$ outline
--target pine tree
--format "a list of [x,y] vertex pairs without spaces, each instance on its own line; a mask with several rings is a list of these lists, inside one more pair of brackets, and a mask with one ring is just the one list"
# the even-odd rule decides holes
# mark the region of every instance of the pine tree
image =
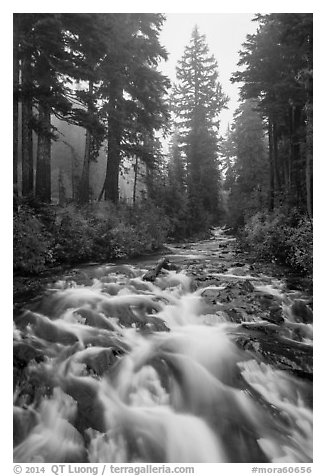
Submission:
[[227,207],[227,221],[228,225],[236,229],[244,225],[246,219],[252,215],[257,211],[267,207],[269,190],[268,187],[268,147],[266,135],[266,126],[257,107],[257,101],[251,100],[247,100],[242,103],[234,114],[234,120],[227,141],[223,149],[226,153],[232,154],[232,162],[226,172],[226,179],[224,183],[224,188],[228,192]]
[[109,15],[80,13],[74,14],[62,14],[62,19],[66,32],[67,47],[73,52],[73,67],[70,73],[79,86],[74,92],[77,102],[72,111],[71,121],[85,129],[86,138],[83,165],[78,192],[78,202],[83,203],[88,203],[90,196],[90,161],[96,161],[99,151],[104,139],[104,129],[99,110],[100,65],[107,53],[107,42],[111,40],[111,33],[110,22],[103,20]]
[[194,231],[207,223],[207,212],[210,216],[210,220],[216,219],[218,210],[219,174],[217,159],[218,144],[219,114],[226,105],[228,99],[222,91],[221,85],[218,80],[218,72],[217,63],[214,56],[210,55],[205,36],[200,34],[196,25],[193,31],[190,43],[186,48],[183,56],[177,67],[177,82],[174,86],[172,102],[177,124],[180,130],[183,143],[183,149],[186,157],[187,177],[187,184],[191,218],[191,222],[194,226]]
[[33,194],[33,130],[32,126],[33,122],[33,101],[34,89],[32,69],[33,59],[33,25],[35,18],[35,14],[14,14],[13,20],[14,26],[14,92],[14,176],[17,180],[18,136],[18,102],[21,101],[21,108],[22,112],[21,121],[21,138],[22,176],[22,195],[27,196]]
[[167,170],[167,184],[164,203],[165,207],[165,213],[170,219],[172,226],[172,233],[175,238],[183,238],[187,235],[188,229],[188,200],[186,186],[186,173],[184,159],[180,146],[180,135],[178,130],[176,129],[171,139],[169,154],[169,160]]
[[228,126],[226,133],[221,142],[220,149],[219,154],[220,152],[221,173],[222,171],[224,176],[223,183],[223,189],[227,191],[229,190],[235,179],[235,172],[234,168],[235,156],[236,153],[230,123]]
[[156,69],[159,61],[168,58],[165,49],[160,45],[158,37],[164,18],[162,14],[113,14],[105,16],[104,21],[109,22],[111,35],[107,45],[107,54],[100,67],[101,83],[100,92],[103,105],[101,111],[103,120],[106,125],[106,135],[108,143],[107,170],[100,199],[104,193],[105,199],[117,203],[119,199],[119,178],[120,166],[122,158],[142,154],[141,150],[146,148],[146,143],[154,138],[154,131],[159,129],[167,122],[168,112],[164,97],[170,81]]
[[234,170],[237,182],[241,185],[242,193],[249,194],[254,191],[266,190],[268,163],[266,149],[267,144],[265,135],[265,125],[257,106],[257,101],[253,100],[247,100],[242,103],[234,114],[234,120],[232,134],[232,139],[234,146],[234,151],[236,158],[234,166]]
[[18,136],[19,126],[18,122],[19,98],[20,69],[19,64],[19,26],[18,17],[14,15],[13,20],[13,183],[16,194],[18,191]]
[[[261,15],[256,18],[260,23],[256,35],[247,35],[247,40],[243,45],[238,65],[246,68],[233,74],[231,81],[242,81],[241,94],[243,99],[254,98],[259,99],[259,106],[268,124],[270,173],[270,210],[284,202],[291,206],[305,207],[310,216],[312,212],[312,191],[311,187],[312,173],[312,155],[311,151],[312,117],[312,14],[282,14]],[[301,166],[305,161],[305,168]]]
[[168,170],[169,182],[173,184],[174,188],[182,192],[186,192],[186,173],[184,161],[181,150],[180,145],[181,140],[179,131],[175,128],[170,145],[169,158]]
[[14,14],[14,52],[15,64],[19,71],[14,73],[18,79],[15,84],[14,99],[22,102],[22,195],[29,195],[33,193],[34,185],[33,140],[33,130],[37,135],[37,156],[35,190],[36,197],[42,201],[51,201],[51,141],[55,138],[54,129],[51,124],[51,115],[55,114],[61,118],[68,116],[71,108],[71,102],[69,98],[64,76],[70,69],[70,56],[67,50],[64,35],[64,30],[61,21],[61,14],[46,14]]

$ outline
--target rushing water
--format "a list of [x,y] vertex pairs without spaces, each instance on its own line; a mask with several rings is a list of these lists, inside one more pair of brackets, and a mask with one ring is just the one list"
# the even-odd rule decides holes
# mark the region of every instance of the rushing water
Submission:
[[[202,296],[203,288],[192,292],[191,279],[182,272],[167,271],[152,284],[141,279],[146,270],[131,265],[99,267],[90,285],[77,284],[68,279],[59,281],[35,304],[17,318],[14,333],[14,345],[23,351],[36,353],[24,371],[24,379],[18,378],[14,396],[14,461],[19,462],[181,462],[187,463],[224,462],[308,462],[312,460],[312,411],[310,407],[310,387],[308,383],[263,362],[235,344],[232,336],[239,326],[220,317],[207,314]],[[283,311],[289,327],[304,326],[305,332],[301,342],[311,344],[311,326],[295,322],[282,292],[273,285],[258,282],[256,288],[283,298]],[[229,270],[224,276],[232,279],[233,272]]]

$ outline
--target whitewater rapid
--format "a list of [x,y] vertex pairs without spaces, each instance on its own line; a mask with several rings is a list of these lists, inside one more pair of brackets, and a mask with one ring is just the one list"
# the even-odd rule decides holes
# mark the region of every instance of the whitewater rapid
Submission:
[[245,462],[312,462],[312,412],[308,399],[308,383],[261,361],[251,353],[238,347],[232,337],[240,325],[207,313],[201,289],[193,292],[190,279],[184,272],[166,271],[153,283],[141,280],[146,270],[131,265],[101,266],[91,285],[79,285],[70,280],[59,280],[37,304],[21,313],[14,327],[14,347],[35,353],[18,379],[14,394],[14,462],[142,462],[192,463]]

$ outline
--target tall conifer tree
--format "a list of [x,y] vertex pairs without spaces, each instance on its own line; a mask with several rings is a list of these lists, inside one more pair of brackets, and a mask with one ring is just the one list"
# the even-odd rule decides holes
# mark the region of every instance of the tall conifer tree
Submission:
[[219,117],[221,110],[226,106],[228,99],[222,91],[222,87],[218,80],[218,66],[214,56],[210,55],[205,36],[199,33],[196,25],[191,36],[190,44],[186,46],[184,54],[177,67],[177,82],[174,86],[172,104],[177,123],[181,133],[187,165],[187,182],[191,219],[195,226],[201,226],[203,216],[208,212],[212,217],[216,218],[218,203],[219,171],[217,162]]
[[114,14],[105,16],[104,21],[110,22],[111,34],[107,46],[107,54],[101,65],[100,71],[101,79],[100,91],[103,105],[101,112],[106,126],[106,134],[108,142],[107,170],[100,199],[104,193],[105,199],[117,203],[119,199],[119,179],[120,165],[123,157],[141,156],[149,141],[154,140],[154,131],[160,129],[166,121],[168,116],[168,109],[164,99],[166,91],[170,84],[169,80],[156,69],[160,60],[167,58],[166,50],[160,45],[158,37],[165,17],[161,14],[139,13],[132,14]]

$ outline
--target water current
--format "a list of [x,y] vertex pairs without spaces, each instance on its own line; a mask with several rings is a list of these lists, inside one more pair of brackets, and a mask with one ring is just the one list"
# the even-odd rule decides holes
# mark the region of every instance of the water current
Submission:
[[[181,270],[164,270],[153,283],[142,279],[147,270],[145,264],[96,266],[83,284],[67,276],[50,286],[41,298],[24,307],[14,321],[14,350],[25,364],[16,369],[14,395],[14,462],[168,462],[172,463],[265,462],[310,462],[312,458],[312,418],[310,382],[267,362],[259,355],[237,345],[234,336],[241,334],[242,323],[230,321],[226,312],[208,310],[204,294],[223,292],[232,280],[251,282],[256,291],[280,300],[284,319],[284,338],[303,346],[312,346],[312,324],[298,322],[291,313],[291,293],[286,293],[282,283],[230,267],[224,272],[210,271],[220,285],[204,283],[196,288],[186,266]],[[196,260],[202,265],[209,265],[213,247],[195,245],[192,250],[175,249],[171,259]],[[245,319],[247,327],[262,322],[259,316],[253,314]],[[212,243],[230,244],[230,239],[217,233]]]

